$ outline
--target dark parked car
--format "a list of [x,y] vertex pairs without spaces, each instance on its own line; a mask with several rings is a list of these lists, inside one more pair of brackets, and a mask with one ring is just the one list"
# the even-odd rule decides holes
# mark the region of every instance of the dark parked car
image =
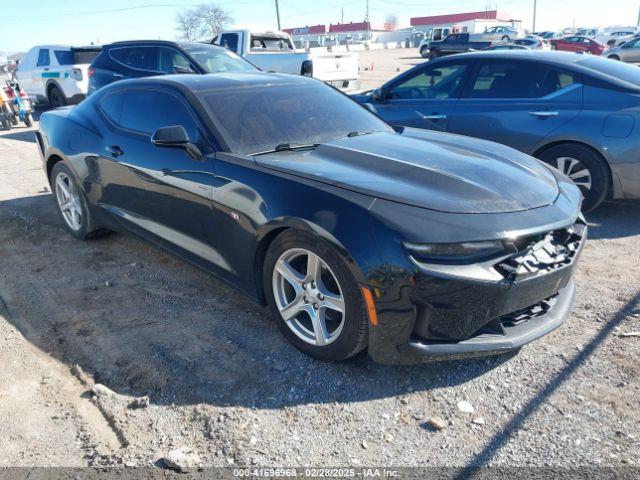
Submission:
[[468,52],[474,50],[483,50],[491,46],[493,42],[487,41],[470,41],[470,35],[467,33],[458,33],[447,36],[444,40],[438,41],[432,41],[427,44],[423,44],[420,48],[421,57],[432,59],[448,55]]
[[607,51],[608,47],[597,42],[591,38],[579,36],[568,36],[570,37],[556,38],[548,40],[553,50],[572,52],[585,53],[596,55],[600,55]]
[[593,209],[606,198],[640,198],[640,142],[638,138],[640,119],[640,70],[636,67],[598,57],[577,55],[559,52],[521,51],[513,50],[467,54],[422,64],[393,79],[379,89],[355,97],[358,101],[371,104],[380,116],[393,124],[450,132],[499,142],[531,155],[559,169],[573,180],[583,190],[585,211]]
[[580,192],[566,176],[513,149],[485,141],[413,129],[395,130],[357,103],[323,83],[311,78],[264,73],[224,73],[210,76],[178,75],[118,82],[100,90],[77,107],[43,113],[37,137],[44,164],[64,226],[71,235],[84,239],[108,229],[132,232],[225,279],[257,301],[268,303],[281,331],[298,349],[321,359],[342,360],[367,347],[373,359],[383,362],[411,362],[443,355],[460,355],[511,350],[536,339],[562,324],[570,310],[575,289],[571,279],[587,229],[580,213]]
[[89,78],[88,95],[117,80],[171,74],[185,74],[190,73],[205,74],[223,72],[248,71],[254,71],[258,70],[255,66],[225,48],[200,43],[140,40],[119,42],[104,46],[100,55],[95,58],[90,67],[88,74]]

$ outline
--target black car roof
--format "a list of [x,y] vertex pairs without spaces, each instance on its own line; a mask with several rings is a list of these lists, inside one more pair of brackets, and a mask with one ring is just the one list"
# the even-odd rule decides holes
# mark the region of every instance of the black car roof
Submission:
[[603,61],[614,61],[600,57],[569,52],[534,50],[494,50],[492,51],[485,51],[466,53],[448,56],[434,61],[445,61],[457,58],[474,59],[480,59],[485,60],[488,58],[504,60],[524,60],[537,62],[562,68],[571,70],[577,73],[589,75],[591,77],[614,85],[620,88],[638,91],[640,87],[634,83],[615,76],[609,75],[595,68],[584,65],[583,61],[589,59],[593,60],[600,59]]
[[202,47],[204,44],[213,48],[224,48],[219,46],[206,43],[190,42],[177,41],[163,40],[128,40],[126,41],[120,41],[114,42],[105,46],[105,48],[113,47],[117,46],[138,45],[155,45],[170,46],[184,48],[193,47],[191,48]]
[[295,84],[311,84],[319,81],[308,77],[273,73],[244,71],[242,72],[222,72],[206,75],[188,74],[166,75],[147,77],[143,78],[122,80],[114,83],[105,88],[113,86],[146,86],[163,85],[176,87],[182,90],[186,89],[195,92],[199,92],[214,89],[242,86],[255,87],[271,85],[278,86],[283,86]]

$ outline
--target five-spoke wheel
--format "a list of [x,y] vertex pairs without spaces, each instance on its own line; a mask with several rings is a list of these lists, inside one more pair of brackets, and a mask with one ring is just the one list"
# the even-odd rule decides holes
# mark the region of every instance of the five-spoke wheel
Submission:
[[341,360],[351,357],[366,347],[368,332],[368,323],[363,298],[353,274],[340,254],[327,242],[305,231],[288,230],[278,236],[271,245],[265,258],[263,278],[267,300],[280,330],[298,349],[317,358],[328,360]]
[[283,253],[276,263],[272,278],[276,305],[287,325],[300,339],[312,345],[323,346],[329,344],[337,339],[344,325],[345,307],[344,301],[338,281],[328,265],[316,254],[306,249],[294,248]]
[[82,227],[82,211],[81,200],[74,184],[66,172],[60,171],[56,176],[54,182],[55,196],[62,216],[68,227],[75,231],[79,231]]
[[79,239],[85,239],[98,236],[108,233],[108,231],[98,226],[94,221],[91,212],[88,207],[84,195],[71,170],[63,161],[59,161],[53,167],[50,178],[50,182],[58,210],[64,222],[64,226],[70,234]]

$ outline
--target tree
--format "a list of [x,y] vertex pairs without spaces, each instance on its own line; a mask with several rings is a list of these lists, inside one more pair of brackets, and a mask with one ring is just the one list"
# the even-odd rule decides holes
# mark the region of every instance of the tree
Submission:
[[203,4],[195,8],[200,20],[200,38],[211,39],[217,35],[227,27],[233,20],[230,14],[226,10],[211,3],[212,4]]
[[194,9],[186,9],[176,15],[175,21],[177,30],[180,38],[189,41],[196,41],[200,32],[200,20]]
[[396,29],[398,25],[398,18],[396,14],[391,13],[386,16],[384,25],[386,30],[392,31]]
[[201,40],[210,40],[224,30],[234,20],[228,11],[211,3],[209,4],[202,4],[194,8],[185,9],[178,13],[175,19],[176,25],[176,29],[180,37],[186,40],[192,41]]

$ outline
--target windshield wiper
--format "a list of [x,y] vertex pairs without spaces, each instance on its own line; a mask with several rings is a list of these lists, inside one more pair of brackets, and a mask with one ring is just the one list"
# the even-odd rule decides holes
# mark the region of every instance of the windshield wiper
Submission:
[[272,149],[251,154],[254,156],[272,153],[284,151],[294,151],[299,150],[316,148],[320,145],[319,143],[309,144],[292,145],[288,143],[281,143],[276,146]]

